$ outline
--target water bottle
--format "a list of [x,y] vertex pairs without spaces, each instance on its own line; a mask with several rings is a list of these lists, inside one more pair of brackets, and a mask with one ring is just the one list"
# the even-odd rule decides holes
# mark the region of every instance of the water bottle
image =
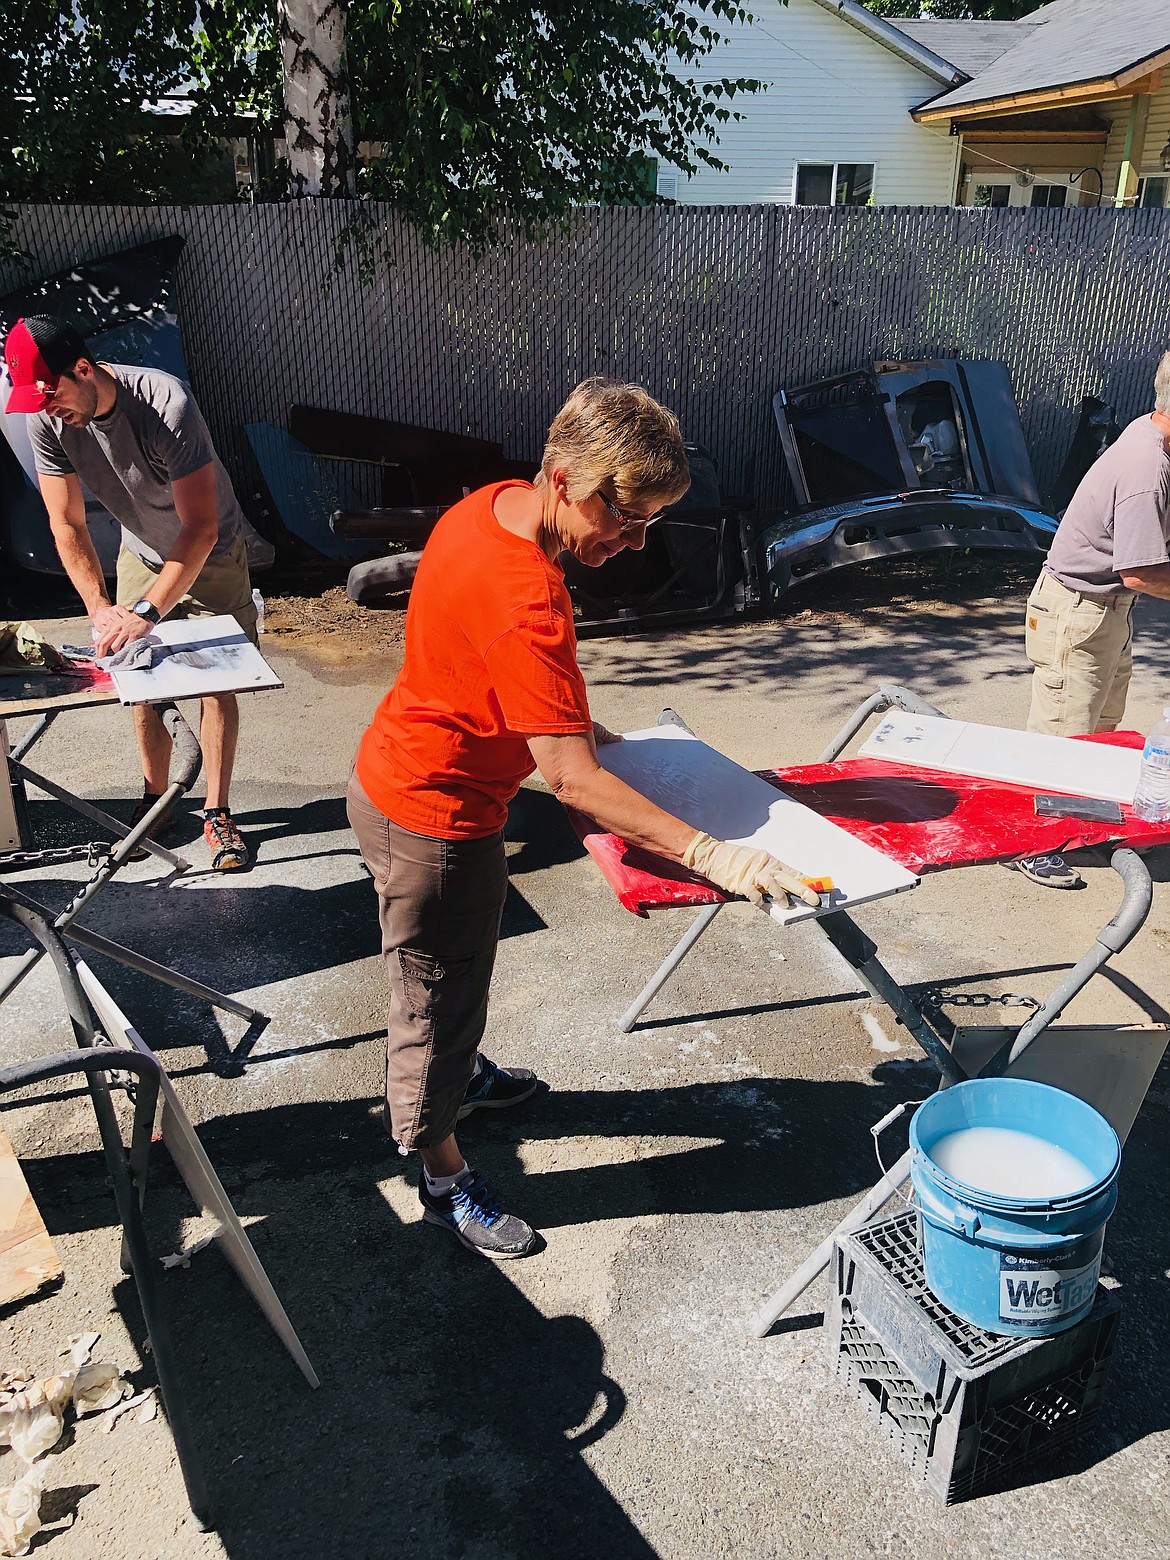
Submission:
[[1170,708],[1163,710],[1163,717],[1151,729],[1145,742],[1139,776],[1134,796],[1133,809],[1136,816],[1144,821],[1160,823],[1170,819]]
[[253,588],[252,593],[252,602],[255,607],[257,616],[256,626],[258,634],[262,634],[265,632],[264,623],[264,601],[258,589]]

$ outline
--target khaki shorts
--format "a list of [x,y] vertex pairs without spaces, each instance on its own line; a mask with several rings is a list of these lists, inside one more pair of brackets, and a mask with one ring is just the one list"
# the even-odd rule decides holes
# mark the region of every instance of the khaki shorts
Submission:
[[[228,553],[210,557],[188,591],[167,614],[167,619],[184,619],[228,614],[234,617],[252,643],[257,643],[257,612],[252,599],[245,540],[241,534]],[[117,604],[130,609],[147,595],[157,582],[159,570],[145,563],[138,555],[123,547],[119,553],[117,563]]]
[[1132,622],[1133,596],[1091,597],[1069,590],[1044,569],[1027,600],[1026,652],[1033,667],[1032,694],[1027,730],[1043,734],[1069,736],[1116,730],[1123,716],[1132,667]]

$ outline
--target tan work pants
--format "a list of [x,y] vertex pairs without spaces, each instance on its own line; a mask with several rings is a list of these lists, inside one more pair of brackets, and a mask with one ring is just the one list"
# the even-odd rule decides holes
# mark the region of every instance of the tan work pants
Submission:
[[478,1046],[486,1025],[488,997],[508,879],[502,831],[476,840],[444,840],[412,833],[389,820],[370,800],[353,772],[347,789],[347,814],[378,894],[383,949],[390,989],[387,1047],[386,1097],[394,1139],[404,1150],[434,1146],[451,1134],[474,1069]]
[[1069,590],[1044,569],[1028,598],[1025,649],[1034,670],[1027,730],[1047,735],[1072,736],[1115,730],[1122,719],[1132,668],[1132,594],[1110,597],[1091,597]]

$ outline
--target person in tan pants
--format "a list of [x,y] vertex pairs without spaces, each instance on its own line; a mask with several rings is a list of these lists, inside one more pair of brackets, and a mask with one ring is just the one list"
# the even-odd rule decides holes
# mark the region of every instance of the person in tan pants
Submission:
[[[1154,376],[1155,410],[1134,420],[1086,473],[1063,516],[1045,564],[1027,602],[1025,649],[1033,671],[1028,731],[1069,737],[1117,729],[1123,716],[1132,668],[1132,614],[1139,593],[1170,599],[1170,352],[1164,353]],[[1058,855],[1044,855],[1012,864],[1032,881],[1046,887],[1073,888],[1084,885],[1081,876]]]

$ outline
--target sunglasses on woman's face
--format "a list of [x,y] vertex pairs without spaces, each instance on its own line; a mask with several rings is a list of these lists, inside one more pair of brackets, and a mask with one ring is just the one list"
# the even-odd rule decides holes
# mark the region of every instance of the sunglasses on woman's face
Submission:
[[617,520],[622,530],[635,525],[649,526],[657,522],[663,517],[664,511],[661,510],[649,516],[641,516],[626,512],[613,503],[599,490],[598,495],[606,507]]

